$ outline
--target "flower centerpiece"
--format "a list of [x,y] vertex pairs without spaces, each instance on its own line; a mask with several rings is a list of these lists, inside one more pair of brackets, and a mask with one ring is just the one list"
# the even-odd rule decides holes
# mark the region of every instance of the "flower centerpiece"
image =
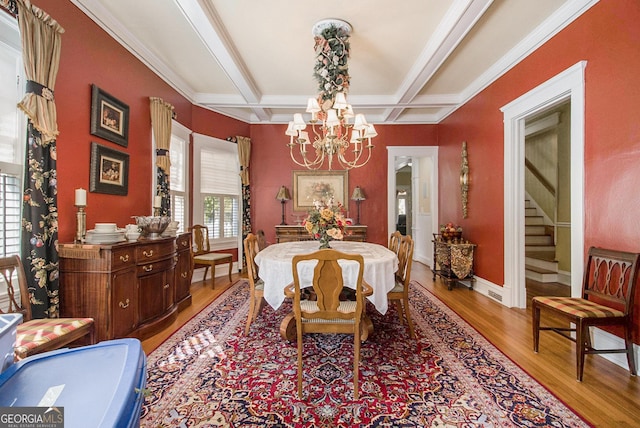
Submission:
[[310,210],[307,217],[302,224],[310,235],[320,242],[320,249],[326,248],[330,248],[329,242],[332,240],[342,240],[344,236],[344,228],[346,224],[343,207],[340,203],[335,203],[333,196],[325,200],[318,200],[314,201],[314,209]]
[[454,225],[454,224],[450,222],[440,226],[440,233],[443,239],[447,241],[450,241],[454,239],[460,239],[462,235],[462,227]]

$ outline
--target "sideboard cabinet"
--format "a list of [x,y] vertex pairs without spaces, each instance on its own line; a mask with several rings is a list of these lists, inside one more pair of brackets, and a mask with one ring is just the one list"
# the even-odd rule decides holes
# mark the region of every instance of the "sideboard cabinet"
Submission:
[[125,337],[136,337],[143,339],[156,333],[175,320],[178,309],[190,302],[190,294],[184,282],[180,282],[180,292],[176,287],[180,274],[186,272],[184,276],[191,279],[190,252],[188,262],[184,261],[186,254],[175,245],[186,239],[181,235],[177,239],[173,237],[105,245],[60,244],[60,311],[62,317],[91,317],[95,319],[96,341]]
[[[313,240],[313,239],[302,225],[280,225],[276,226],[276,243],[309,240]],[[345,226],[344,241],[356,241],[365,242],[367,238],[367,226],[363,225]]]

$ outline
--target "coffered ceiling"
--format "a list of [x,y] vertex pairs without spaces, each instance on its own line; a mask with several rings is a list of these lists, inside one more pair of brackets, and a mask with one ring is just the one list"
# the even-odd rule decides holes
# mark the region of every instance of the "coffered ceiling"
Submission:
[[302,112],[309,97],[315,97],[318,88],[312,76],[314,61],[312,26],[324,18],[340,18],[352,25],[349,71],[351,82],[348,99],[356,113],[365,113],[370,124],[437,123],[588,9],[596,0],[341,0],[308,1],[280,0],[71,0],[87,15],[119,42],[194,104],[249,123],[287,123],[295,112]]

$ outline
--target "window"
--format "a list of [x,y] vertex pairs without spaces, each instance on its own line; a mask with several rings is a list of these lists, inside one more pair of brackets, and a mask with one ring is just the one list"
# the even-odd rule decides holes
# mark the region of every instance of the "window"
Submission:
[[0,27],[4,30],[0,32],[0,206],[0,257],[16,254],[20,253],[20,239],[22,192],[22,167],[24,155],[25,127],[24,115],[16,107],[23,93],[21,82],[22,72],[21,51],[17,25],[14,18],[4,16],[0,18]]
[[194,134],[194,167],[196,171],[194,175],[194,223],[207,225],[209,232],[209,236],[212,246],[219,249],[234,248],[238,246],[240,230],[240,185],[238,157],[236,144],[202,135]]
[[181,233],[188,229],[188,179],[188,160],[189,130],[174,120],[172,123],[172,133],[170,145],[170,158],[171,162],[170,177],[171,213],[172,219],[179,222],[178,233]]

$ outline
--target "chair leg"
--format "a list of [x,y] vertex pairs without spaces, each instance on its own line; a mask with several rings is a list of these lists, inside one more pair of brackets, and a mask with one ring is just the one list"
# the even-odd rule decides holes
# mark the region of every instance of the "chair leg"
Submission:
[[409,329],[410,338],[415,339],[415,334],[409,308],[408,299],[403,302],[403,303],[405,315]]
[[539,346],[540,321],[540,309],[536,301],[533,301],[532,306],[532,317],[533,339],[533,351],[538,354]]
[[356,328],[354,332],[354,399],[357,400],[359,399],[359,372],[360,350],[361,341],[360,338],[360,328]]
[[584,365],[585,355],[585,351],[587,344],[589,332],[589,326],[584,324],[581,320],[578,320],[576,327],[576,351],[577,373],[577,380],[581,382],[583,378]]
[[302,368],[303,370],[302,359],[303,350],[302,337],[302,326],[297,321],[297,339],[298,361],[298,380],[297,378],[298,395],[299,399],[303,399],[302,390],[302,381],[303,375]]
[[201,281],[206,282],[206,279],[209,268],[209,266],[207,266],[206,265],[204,274],[203,279],[203,280]]
[[228,274],[229,280],[231,283],[232,279],[232,270],[233,262],[232,259],[229,263],[229,267]]
[[250,297],[250,305],[249,312],[247,316],[247,318],[245,330],[245,336],[247,336],[249,332],[251,324],[252,323],[254,319],[255,303],[255,298],[253,294],[253,292]]
[[636,376],[637,372],[636,371],[635,358],[632,339],[631,334],[631,329],[625,326],[625,339],[626,351],[629,369],[632,376]]

